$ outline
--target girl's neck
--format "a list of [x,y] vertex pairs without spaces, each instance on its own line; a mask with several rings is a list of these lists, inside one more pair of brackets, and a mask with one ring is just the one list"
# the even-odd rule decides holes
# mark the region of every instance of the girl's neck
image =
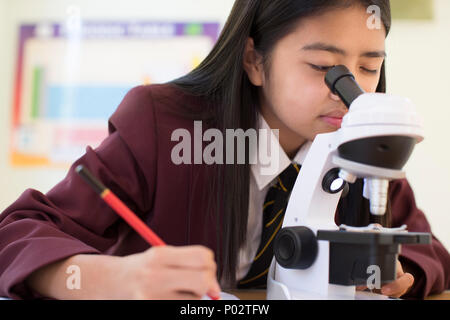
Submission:
[[267,123],[271,129],[279,129],[279,143],[282,148],[288,157],[292,160],[295,156],[300,148],[307,140],[291,130],[283,124],[279,118],[268,108],[262,108],[261,113]]

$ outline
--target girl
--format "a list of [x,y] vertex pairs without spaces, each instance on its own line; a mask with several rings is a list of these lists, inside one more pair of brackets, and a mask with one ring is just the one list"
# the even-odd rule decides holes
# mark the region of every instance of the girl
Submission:
[[[385,39],[391,26],[389,0],[237,0],[216,46],[200,66],[186,76],[167,84],[137,87],[130,91],[109,121],[110,136],[96,149],[87,148],[86,154],[73,165],[65,179],[45,195],[35,190],[28,190],[0,216],[0,295],[15,298],[100,299],[195,299],[207,294],[218,295],[221,289],[244,287],[256,279],[264,283],[266,272],[249,277],[253,260],[261,253],[263,214],[271,204],[265,201],[271,189],[280,188],[279,179],[292,162],[301,164],[309,143],[319,134],[338,130],[346,110],[342,102],[326,88],[323,77],[332,66],[342,64],[350,69],[366,92],[385,92]],[[279,128],[280,169],[274,175],[262,175],[257,164],[191,164],[174,164],[172,153],[177,142],[171,140],[175,129],[186,129],[194,137],[194,120],[202,121],[203,128],[217,128],[225,134],[226,129]],[[422,297],[450,288],[450,255],[438,240],[434,238],[431,246],[404,247],[399,258],[396,281],[383,286],[382,293],[395,297]],[[151,248],[132,230],[76,175],[73,168],[82,163],[118,196],[171,246]],[[422,212],[416,207],[412,190],[405,179],[392,182],[390,188],[390,209],[384,223],[394,226],[407,224],[410,231],[430,232],[430,228]],[[367,202],[362,196],[362,183],[357,181],[340,203],[335,222],[353,225],[368,225]],[[372,4],[381,9],[381,28],[369,28],[367,9]],[[66,284],[72,270],[79,271],[78,287]],[[350,222],[348,217],[364,217]]]

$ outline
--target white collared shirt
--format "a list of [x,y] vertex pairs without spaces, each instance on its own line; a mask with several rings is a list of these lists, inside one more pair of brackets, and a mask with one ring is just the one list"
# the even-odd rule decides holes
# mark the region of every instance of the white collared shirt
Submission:
[[[260,116],[259,128],[272,131],[271,142],[274,147],[278,148],[279,160],[277,169],[271,174],[262,174],[262,166],[259,161],[251,165],[249,200],[249,206],[247,232],[247,241],[241,249],[239,253],[239,266],[236,275],[236,279],[240,280],[248,273],[259,246],[262,232],[263,214],[263,206],[266,195],[270,187],[274,185],[277,177],[292,163],[280,145],[275,132],[269,126],[262,116]],[[304,161],[312,143],[313,142],[306,142],[297,153],[293,161],[301,165]]]

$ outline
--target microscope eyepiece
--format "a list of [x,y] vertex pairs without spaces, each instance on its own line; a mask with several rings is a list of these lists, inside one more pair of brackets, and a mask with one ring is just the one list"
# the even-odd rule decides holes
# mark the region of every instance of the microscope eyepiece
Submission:
[[354,100],[364,93],[356,81],[353,74],[343,65],[339,65],[334,67],[327,73],[325,78],[325,82],[330,89],[333,94],[337,94],[342,100],[349,109]]

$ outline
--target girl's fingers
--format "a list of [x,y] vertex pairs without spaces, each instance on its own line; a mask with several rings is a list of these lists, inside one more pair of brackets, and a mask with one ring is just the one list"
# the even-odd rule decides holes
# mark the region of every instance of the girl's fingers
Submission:
[[[168,292],[158,297],[158,300],[200,300],[202,297],[195,294],[191,292],[186,292],[180,291],[178,292]],[[142,300],[146,300],[148,299],[144,299]]]
[[177,292],[175,296],[171,299],[176,300],[198,300],[202,299],[202,296],[197,295],[189,292]]
[[356,289],[358,291],[363,291],[367,289],[367,286],[357,286]]
[[382,287],[382,294],[393,297],[399,297],[406,293],[411,286],[413,285],[414,281],[414,277],[409,273],[405,273],[401,276],[395,281],[389,284]]
[[149,256],[156,262],[161,265],[164,265],[169,267],[182,268],[209,269],[216,271],[216,263],[214,259],[214,253],[208,248],[200,246],[191,246],[181,247],[166,246],[162,247],[155,247],[149,250]]
[[399,260],[397,260],[397,270],[396,274],[397,278],[401,278],[399,277],[403,276],[404,272],[401,264]]
[[171,269],[166,271],[163,277],[164,282],[166,287],[169,291],[176,292],[190,293],[195,295],[201,298],[205,294],[209,293],[214,296],[220,296],[220,287],[216,279],[215,273],[196,270],[189,270]]

